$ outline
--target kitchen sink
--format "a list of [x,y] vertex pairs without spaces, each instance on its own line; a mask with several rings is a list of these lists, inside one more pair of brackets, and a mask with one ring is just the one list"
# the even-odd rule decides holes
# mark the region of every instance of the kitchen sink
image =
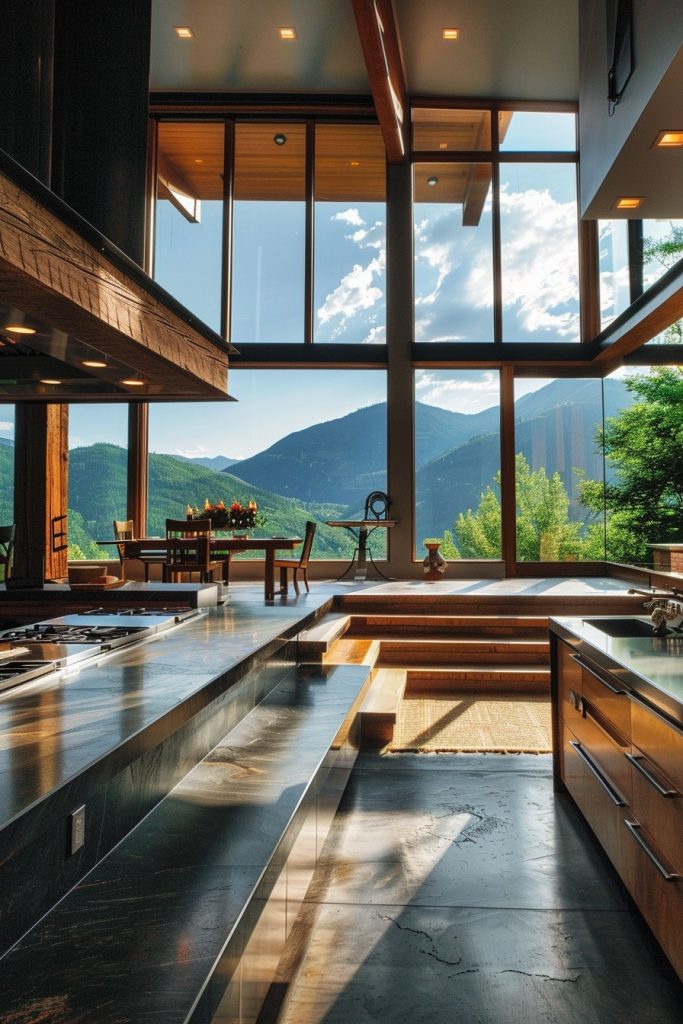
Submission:
[[[637,618],[629,617],[616,617],[614,618],[601,618],[583,619],[584,623],[612,637],[634,638],[639,637],[655,637],[654,628],[652,622]],[[667,630],[665,635],[669,634],[672,630]]]

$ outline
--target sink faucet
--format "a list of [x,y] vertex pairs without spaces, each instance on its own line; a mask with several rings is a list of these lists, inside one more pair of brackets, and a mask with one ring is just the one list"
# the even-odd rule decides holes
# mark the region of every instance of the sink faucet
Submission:
[[683,601],[676,598],[659,598],[655,597],[644,603],[644,608],[649,611],[654,627],[653,631],[655,635],[665,635],[667,630],[667,624],[679,626],[683,623]]

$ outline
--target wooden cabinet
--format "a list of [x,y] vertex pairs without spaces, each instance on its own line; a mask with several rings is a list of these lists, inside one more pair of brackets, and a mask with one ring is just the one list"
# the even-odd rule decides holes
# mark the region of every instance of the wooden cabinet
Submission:
[[571,795],[616,868],[678,974],[683,979],[683,767],[683,730],[650,707],[635,694],[624,690],[607,670],[576,654],[569,645],[557,640],[556,678],[553,682],[555,733],[561,746],[556,764],[561,783]]

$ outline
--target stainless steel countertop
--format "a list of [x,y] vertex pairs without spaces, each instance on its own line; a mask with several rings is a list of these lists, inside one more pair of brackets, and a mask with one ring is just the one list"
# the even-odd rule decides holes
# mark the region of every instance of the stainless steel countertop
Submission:
[[[550,619],[550,629],[581,653],[609,671],[625,688],[645,698],[647,702],[683,727],[683,634],[663,637],[611,637],[588,623],[586,619],[595,620],[601,616],[590,615],[586,617],[554,617]],[[644,622],[651,622],[648,616],[636,616]],[[603,616],[606,620],[615,616]]]

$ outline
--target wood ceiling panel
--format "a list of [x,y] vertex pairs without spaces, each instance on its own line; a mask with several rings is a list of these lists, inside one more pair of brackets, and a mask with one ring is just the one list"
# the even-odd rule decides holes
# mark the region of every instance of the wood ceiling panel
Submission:
[[413,151],[468,151],[487,150],[491,148],[491,115],[489,110],[456,110],[432,108],[415,108],[412,113],[413,129]]
[[165,163],[168,176],[173,177],[173,171],[177,171],[176,182],[180,187],[186,186],[192,198],[211,200],[221,200],[223,196],[224,148],[224,125],[220,123],[160,123],[158,133],[158,144],[160,163]]
[[316,126],[315,145],[315,199],[325,201],[365,201],[384,202],[386,195],[386,161],[383,140],[379,127],[374,125],[328,125],[320,124]]

